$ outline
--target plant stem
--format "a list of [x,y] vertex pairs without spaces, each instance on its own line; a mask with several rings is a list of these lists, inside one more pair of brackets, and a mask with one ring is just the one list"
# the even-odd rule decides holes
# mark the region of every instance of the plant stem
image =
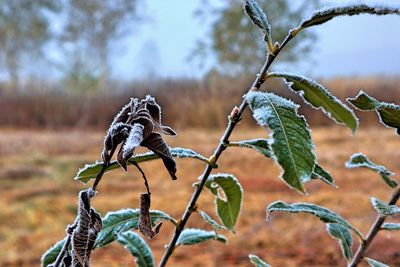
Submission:
[[71,241],[71,235],[69,234],[68,233],[66,241],[64,243],[62,248],[55,261],[53,266],[55,267],[59,267],[62,262],[63,261],[65,252],[68,250],[69,245]]
[[96,177],[94,182],[92,186],[92,188],[95,192],[96,190],[98,185],[101,180],[102,176],[104,175],[105,171],[107,168],[109,164],[104,163],[101,170],[100,171]]
[[[77,222],[75,221],[74,225],[68,227],[67,236],[67,238],[62,248],[57,256],[56,261],[55,261],[53,266],[55,267],[59,267],[62,262],[64,255],[67,251],[69,247],[69,245],[71,241],[72,231],[75,227]],[[104,163],[102,168],[100,171],[97,175],[94,183],[91,190],[95,191],[101,179],[109,165],[109,163]],[[112,156],[115,150],[114,148],[111,153],[111,157]]]
[[59,267],[62,262],[63,261],[65,252],[67,252],[68,249],[71,242],[72,234],[77,225],[77,221],[76,219],[73,225],[68,225],[67,228],[66,233],[67,231],[67,238],[63,245],[63,246],[58,255],[53,265],[51,266],[55,267]]
[[[379,231],[386,218],[386,217],[382,216],[378,216],[375,221],[370,230],[366,238],[360,245],[358,248],[356,253],[353,258],[351,263],[347,266],[351,267],[355,267],[361,262],[365,255],[366,251],[376,236]],[[400,197],[400,185],[398,186],[397,186],[392,195],[390,201],[389,199],[388,205],[392,205],[396,204]]]
[[[102,177],[109,166],[110,164],[110,160],[107,160],[107,162],[104,162],[103,166],[100,172],[98,173],[92,186],[93,191],[96,191],[98,185],[101,180]],[[114,154],[116,147],[115,147],[111,150],[110,154],[110,158],[112,158],[113,154]]]
[[[185,211],[179,223],[176,228],[173,236],[168,245],[159,265],[161,267],[165,267],[175,248],[176,243],[186,224],[193,211],[195,211],[196,203],[204,187],[204,186],[210,175],[213,168],[210,164],[206,166],[201,178],[200,182],[197,186]],[[211,157],[213,165],[215,164],[222,153],[225,149],[231,135],[234,129],[240,120],[244,112],[248,106],[247,102],[243,100],[238,111],[233,118],[230,118],[228,125],[214,153]],[[265,80],[266,73],[276,57],[294,36],[290,32],[281,45],[275,52],[275,54],[269,54],[266,61],[248,91],[248,92],[258,90]]]

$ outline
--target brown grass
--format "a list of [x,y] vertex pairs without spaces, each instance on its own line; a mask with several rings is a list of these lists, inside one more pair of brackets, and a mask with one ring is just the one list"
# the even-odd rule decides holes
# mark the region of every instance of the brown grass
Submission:
[[[237,225],[237,235],[226,233],[230,243],[226,245],[211,241],[197,246],[177,248],[169,266],[250,266],[247,257],[250,252],[267,259],[273,266],[344,266],[338,244],[329,237],[320,221],[308,215],[275,214],[265,223],[265,208],[271,202],[279,199],[290,202],[304,201],[317,203],[333,209],[347,218],[365,234],[376,216],[369,202],[369,197],[374,196],[387,201],[391,190],[370,170],[346,170],[343,165],[352,153],[365,152],[372,160],[385,165],[395,172],[399,172],[400,140],[393,130],[373,128],[359,131],[354,137],[345,127],[329,128],[317,128],[313,130],[319,162],[333,174],[340,189],[336,190],[318,181],[314,181],[307,185],[309,196],[302,196],[289,189],[278,179],[280,170],[272,161],[250,150],[236,148],[228,149],[221,159],[219,172],[232,172],[238,177],[245,191],[243,209]],[[0,177],[0,266],[38,266],[41,254],[50,246],[64,236],[65,226],[74,220],[77,202],[76,195],[85,186],[71,179],[77,169],[85,163],[99,159],[103,132],[77,131],[56,132],[0,130],[0,159],[2,170]],[[192,185],[204,167],[202,163],[191,159],[178,160],[178,181],[171,181],[161,162],[157,161],[141,164],[149,178],[153,194],[152,209],[160,209],[178,218],[182,212],[193,190]],[[92,204],[104,215],[107,211],[139,206],[139,195],[144,189],[140,176],[133,167],[128,172],[116,171],[106,175],[99,187],[99,192]],[[182,130],[177,137],[168,139],[169,144],[192,148],[206,155],[210,155],[221,133],[221,129],[209,131]],[[381,232],[369,252],[370,257],[378,259],[392,266],[400,266],[400,236],[396,233]],[[128,252],[116,245],[94,251],[93,266],[133,266],[133,260]],[[149,242],[158,261],[171,234],[172,226],[164,225],[159,236]],[[249,130],[240,126],[232,140],[267,136],[264,130]],[[205,191],[200,200],[199,207],[215,217],[212,196]],[[188,223],[190,227],[209,228],[195,213]],[[13,177],[14,170],[24,170],[26,177]]]
[[[147,94],[154,95],[163,108],[165,122],[176,127],[205,127],[209,128],[222,127],[226,126],[226,117],[233,105],[240,103],[241,97],[254,77],[236,78],[211,75],[201,81],[179,79],[175,80],[157,80],[144,83],[136,82],[126,85],[122,89],[115,85],[106,92],[85,95],[69,93],[51,88],[34,88],[21,92],[10,92],[0,88],[0,126],[49,129],[88,128],[105,129],[110,122],[116,111],[128,101],[130,97],[142,97]],[[324,85],[337,97],[344,100],[348,97],[353,97],[362,89],[378,99],[393,102],[400,102],[400,78],[383,77],[377,78],[342,78],[320,81]],[[303,103],[299,96],[287,89],[286,85],[275,79],[266,82],[261,89],[276,92],[299,103]],[[314,126],[330,126],[334,123],[320,112],[316,112],[305,104],[301,109],[301,113],[306,116],[310,124]],[[376,123],[376,117],[371,113],[357,113],[364,121],[365,125],[371,125]]]

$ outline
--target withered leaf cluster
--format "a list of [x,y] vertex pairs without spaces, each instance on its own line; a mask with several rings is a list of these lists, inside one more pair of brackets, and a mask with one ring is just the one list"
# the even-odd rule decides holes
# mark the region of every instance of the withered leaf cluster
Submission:
[[90,255],[94,245],[97,235],[101,231],[102,227],[102,221],[99,213],[98,213],[91,207],[90,202],[91,198],[95,195],[95,191],[88,189],[89,190],[84,190],[79,193],[78,210],[78,214],[76,222],[76,227],[72,233],[72,266],[77,267],[86,267],[90,266]]
[[132,98],[130,102],[124,106],[114,119],[109,128],[104,141],[104,148],[102,153],[102,157],[105,164],[109,163],[116,149],[120,145],[117,155],[117,161],[124,170],[127,170],[127,164],[129,159],[133,154],[136,147],[141,146],[148,148],[159,156],[163,161],[172,179],[176,180],[176,164],[171,154],[167,145],[159,132],[168,135],[176,135],[175,131],[170,127],[162,125],[161,118],[161,109],[152,96],[147,96],[140,101],[136,98]]

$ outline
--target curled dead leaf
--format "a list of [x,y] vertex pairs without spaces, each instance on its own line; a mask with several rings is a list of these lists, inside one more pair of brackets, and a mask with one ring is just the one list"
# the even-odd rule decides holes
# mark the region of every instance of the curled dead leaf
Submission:
[[102,228],[102,221],[99,213],[98,213],[91,207],[90,202],[91,198],[95,195],[95,191],[91,189],[87,189],[89,190],[84,190],[79,193],[78,209],[78,213],[76,223],[76,227],[73,231],[72,236],[72,266],[77,267],[86,267],[90,266],[90,257],[97,235]]
[[162,222],[157,225],[153,231],[152,224],[152,223],[149,210],[150,210],[151,201],[150,194],[148,193],[142,193],[140,197],[140,209],[139,226],[139,231],[149,239],[151,239],[156,236],[159,232],[161,228],[162,224]]

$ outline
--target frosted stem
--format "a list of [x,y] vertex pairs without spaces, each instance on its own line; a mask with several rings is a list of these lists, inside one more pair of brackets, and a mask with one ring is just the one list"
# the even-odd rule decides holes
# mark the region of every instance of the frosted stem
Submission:
[[[363,259],[368,248],[376,236],[379,231],[386,218],[386,217],[382,216],[378,216],[375,221],[370,230],[366,238],[360,245],[358,248],[356,253],[352,261],[348,266],[351,267],[356,267]],[[399,199],[400,197],[400,186],[397,186],[397,187],[393,193],[390,200],[389,199],[388,205],[395,205]]]
[[[159,266],[162,267],[166,266],[169,258],[172,254],[175,248],[176,243],[184,228],[189,218],[196,206],[196,203],[213,168],[211,165],[207,165],[201,177],[201,181],[196,188],[186,209],[179,224],[176,228],[173,236],[168,245],[164,255],[160,262]],[[237,124],[240,120],[244,112],[248,106],[247,102],[243,100],[240,106],[238,111],[233,118],[231,117],[227,127],[220,141],[211,158],[213,158],[213,166],[215,164],[222,153],[226,148],[226,144],[233,131]],[[284,40],[281,45],[274,54],[269,54],[266,61],[260,71],[256,78],[250,87],[248,91],[258,90],[265,80],[265,76],[269,68],[277,56],[287,44],[294,36],[290,33],[288,34]]]

